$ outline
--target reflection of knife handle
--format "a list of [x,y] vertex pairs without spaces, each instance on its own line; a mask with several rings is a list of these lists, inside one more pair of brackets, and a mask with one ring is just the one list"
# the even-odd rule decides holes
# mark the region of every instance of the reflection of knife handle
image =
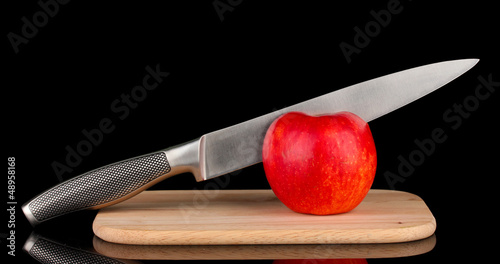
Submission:
[[107,264],[136,264],[141,262],[115,259],[85,250],[75,248],[49,240],[35,234],[31,234],[26,241],[23,249],[32,257],[41,263],[53,263],[57,264],[64,263],[84,263]]
[[125,200],[137,194],[162,180],[183,172],[192,172],[198,181],[202,180],[199,167],[199,149],[201,140],[196,140],[169,149],[125,160],[93,170],[63,182],[37,196],[25,204],[22,208],[28,220],[34,225],[57,216],[84,209],[99,209]]

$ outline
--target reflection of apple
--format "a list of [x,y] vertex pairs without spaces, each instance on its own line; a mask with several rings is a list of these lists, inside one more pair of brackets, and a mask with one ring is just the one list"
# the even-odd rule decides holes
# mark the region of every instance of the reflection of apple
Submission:
[[374,141],[368,125],[364,120],[352,113],[342,112],[330,115],[318,116],[311,116],[296,112],[292,112],[283,115],[273,122],[267,131],[263,146],[263,163],[267,179],[276,196],[288,207],[295,212],[322,215],[342,213],[352,210],[362,201],[368,192],[374,180],[377,159]]
[[275,260],[274,259],[273,264],[367,264],[367,260],[365,259],[284,259],[282,260]]

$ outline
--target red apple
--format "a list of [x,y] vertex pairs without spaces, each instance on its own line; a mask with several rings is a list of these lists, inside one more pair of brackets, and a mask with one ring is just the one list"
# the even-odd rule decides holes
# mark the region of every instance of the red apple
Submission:
[[355,114],[348,112],[341,112],[329,115],[317,116],[311,116],[297,112],[290,112],[279,117],[268,127],[263,146],[263,163],[267,179],[275,195],[289,208],[295,212],[322,215],[336,214],[347,212],[355,208],[364,198],[372,185],[375,175],[377,159],[375,145],[371,132],[367,123]]

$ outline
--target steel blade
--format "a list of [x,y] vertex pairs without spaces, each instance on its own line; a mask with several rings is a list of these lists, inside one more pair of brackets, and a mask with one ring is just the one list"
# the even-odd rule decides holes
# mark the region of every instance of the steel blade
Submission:
[[443,86],[467,71],[477,63],[478,59],[463,59],[436,63],[405,70],[353,85],[297,104],[247,121],[239,124],[204,135],[201,139],[200,165],[203,179],[210,179],[254,164],[262,161],[261,155],[264,136],[269,126],[276,118],[285,113],[293,111],[299,111],[311,115],[329,114],[341,111],[348,111],[356,114],[368,122],[403,106],[422,97]]

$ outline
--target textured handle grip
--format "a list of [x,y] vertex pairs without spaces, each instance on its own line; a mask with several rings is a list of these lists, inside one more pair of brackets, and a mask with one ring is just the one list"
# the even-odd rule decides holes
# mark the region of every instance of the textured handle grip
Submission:
[[31,224],[36,224],[54,217],[71,212],[91,208],[99,208],[131,197],[157,181],[163,179],[166,174],[171,170],[170,165],[164,152],[158,152],[119,162],[106,166],[97,169],[68,180],[44,192],[27,203],[23,206],[23,210]]
[[32,257],[41,263],[54,264],[66,263],[105,264],[118,264],[139,263],[134,261],[120,260],[104,256],[99,254],[84,250],[75,248],[52,241],[32,234],[27,240],[24,246],[24,250]]

